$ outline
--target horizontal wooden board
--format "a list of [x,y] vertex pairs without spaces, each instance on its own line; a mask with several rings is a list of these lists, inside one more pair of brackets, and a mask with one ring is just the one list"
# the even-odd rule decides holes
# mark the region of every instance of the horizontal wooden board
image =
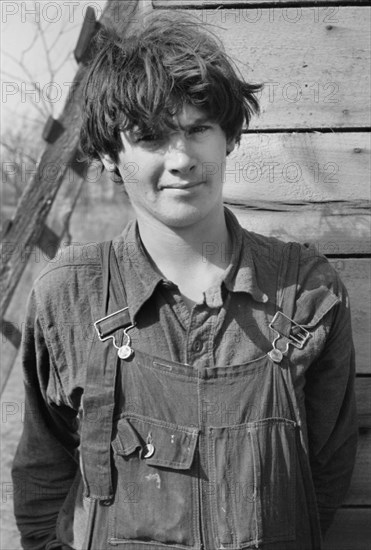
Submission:
[[[371,428],[371,377],[365,377],[360,375],[356,379],[355,383],[355,387],[357,407],[358,423],[361,428]],[[371,458],[371,447],[369,453]]]
[[[371,138],[369,133],[321,133],[315,132],[301,133],[256,134],[243,134],[240,144],[229,156],[226,163],[224,194],[225,200],[229,202],[256,200],[299,201],[370,200],[371,196],[369,177],[371,165]],[[212,166],[204,168],[211,170]]]
[[361,431],[359,436],[356,460],[350,488],[344,502],[345,505],[367,505],[371,506],[371,430]]
[[[282,4],[282,5],[289,4],[291,5],[296,3],[299,7],[306,4],[314,4],[317,0],[152,0],[152,5],[156,8],[189,8],[191,7],[196,8],[203,7],[208,8],[217,7],[221,8],[226,7],[226,8],[237,7],[248,9],[250,6],[259,5],[265,5],[270,6]],[[342,0],[324,0],[324,3],[329,4],[338,4],[342,2]],[[365,5],[367,0],[357,0],[360,4],[362,1]],[[348,4],[351,4],[353,0],[348,0]]]
[[239,69],[247,81],[266,84],[261,96],[262,116],[252,121],[252,128],[277,128],[368,127],[370,123],[369,105],[370,89],[370,40],[369,23],[370,11],[368,7],[352,6],[345,7],[329,6],[321,10],[299,6],[292,8],[280,8],[264,9],[247,7],[243,9],[211,9],[189,10],[197,19],[210,25],[210,29],[224,42],[227,52],[236,62]]
[[343,254],[370,254],[370,214],[368,208],[350,208],[342,211],[342,206],[329,203],[314,205],[266,203],[257,205],[243,206],[226,203],[239,219],[241,224],[249,230],[269,236],[273,236],[288,241],[292,240],[296,241],[313,243],[321,253],[334,255]]
[[325,540],[323,550],[369,550],[371,537],[371,508],[365,508],[356,509],[348,508],[342,508],[336,513],[335,520],[328,533]]

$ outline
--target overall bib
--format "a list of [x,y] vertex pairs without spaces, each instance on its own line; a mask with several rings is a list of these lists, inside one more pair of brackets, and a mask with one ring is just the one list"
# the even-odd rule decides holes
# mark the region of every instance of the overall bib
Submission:
[[[92,348],[83,402],[83,416],[81,440],[81,459],[86,498],[92,501],[88,530],[84,548],[98,550],[117,548],[125,550],[240,550],[248,548],[283,550],[321,550],[321,540],[315,497],[304,436],[287,357],[274,348],[256,360],[241,365],[196,369],[191,365],[160,359],[137,349],[125,360],[119,359],[111,339],[101,343],[97,338]],[[103,243],[102,254],[105,316],[127,307],[124,286],[111,243]],[[298,264],[295,245],[289,244],[282,259],[277,288],[277,309],[291,319],[294,310]],[[127,308],[120,315],[119,328],[115,318],[106,320],[112,333],[131,324]],[[281,338],[284,346],[290,337]]]

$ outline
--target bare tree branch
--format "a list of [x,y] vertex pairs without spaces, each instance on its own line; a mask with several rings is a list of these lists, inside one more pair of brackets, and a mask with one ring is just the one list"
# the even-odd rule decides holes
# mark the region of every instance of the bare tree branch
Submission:
[[[11,197],[19,196],[23,190],[27,174],[35,168],[39,154],[43,146],[41,129],[49,115],[53,116],[56,104],[47,94],[53,92],[53,86],[57,85],[56,76],[71,59],[73,50],[67,52],[62,38],[80,25],[72,25],[65,17],[56,25],[44,20],[28,21],[33,30],[28,45],[22,50],[20,55],[16,56],[13,51],[4,51],[4,55],[11,63],[6,70],[0,71],[2,76],[13,81],[14,89],[8,91],[13,95],[18,94],[22,103],[27,103],[30,107],[29,112],[24,114],[24,110],[7,108],[8,113],[12,116],[12,124],[3,132],[0,141],[4,161],[2,166],[3,178]],[[41,70],[48,78],[48,84],[44,86],[45,78],[39,79],[30,58],[36,49],[41,62],[37,67],[37,71]],[[33,0],[35,10],[37,1]],[[4,166],[8,168],[4,173]]]
[[13,155],[18,154],[36,164],[38,160],[34,157],[28,154],[22,149],[22,151],[18,148],[10,145],[2,139],[0,139],[0,145],[1,145],[6,148],[9,152],[13,154]]
[[39,119],[41,118],[36,118],[30,117],[22,113],[19,113],[17,110],[13,109],[9,109],[9,111],[12,115],[18,119],[23,119],[34,124],[36,124],[40,126],[43,126],[44,124],[44,120]]
[[21,83],[25,82],[23,81],[25,80],[20,77],[7,72],[8,71],[1,71],[1,74],[7,77],[12,78],[12,79]]
[[39,33],[43,46],[47,64],[48,69],[51,80],[53,83],[55,77],[54,70],[52,66],[50,55],[50,50],[47,44],[44,30],[41,25],[40,21],[36,21],[35,24],[36,24],[39,31]]
[[55,70],[55,74],[57,74],[62,67],[68,60],[70,58],[72,58],[72,52],[68,52],[68,53],[58,66],[57,66]]
[[21,58],[22,62],[25,56],[32,48],[37,41],[38,37],[38,35],[36,31],[35,31],[33,39],[28,47],[26,48],[22,51],[22,52]]
[[3,51],[3,54],[8,57],[24,71],[24,72],[30,81],[31,79],[32,81],[33,77],[32,73],[31,73],[23,62],[21,58],[21,60],[16,59],[12,54],[8,53],[10,52]]

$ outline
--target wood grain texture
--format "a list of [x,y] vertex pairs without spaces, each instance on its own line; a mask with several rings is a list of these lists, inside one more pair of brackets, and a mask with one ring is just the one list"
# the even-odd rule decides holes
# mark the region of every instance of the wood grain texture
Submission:
[[[198,8],[202,7],[209,8],[216,7],[221,8],[225,7],[231,9],[236,7],[248,9],[249,7],[257,5],[276,6],[282,4],[284,7],[287,3],[291,6],[296,3],[299,7],[308,4],[314,4],[317,0],[152,0],[153,8],[163,8],[167,9],[176,8]],[[325,0],[325,3],[330,5],[333,4],[338,5],[344,1],[342,0]],[[358,0],[360,3],[367,4],[367,0]],[[352,4],[352,0],[348,0],[348,4]]]
[[357,6],[340,7],[335,5],[317,10],[311,7],[259,9],[254,7],[237,10],[226,9],[218,10],[212,9],[190,10],[191,14],[200,21],[211,25],[210,29],[224,42],[228,54],[232,56],[241,72],[247,81],[264,83],[265,87],[261,95],[262,116],[252,122],[251,128],[321,128],[368,127],[370,123],[368,104],[370,93],[370,78],[369,71],[370,57],[369,8]]
[[249,230],[269,236],[273,236],[286,241],[310,242],[315,245],[320,252],[326,254],[370,254],[370,215],[368,206],[364,209],[361,204],[354,203],[353,207],[334,203],[302,204],[291,204],[271,202],[266,201],[265,203],[246,205],[238,205],[226,203],[238,218],[242,226]]
[[335,520],[326,537],[323,550],[369,550],[371,535],[371,509],[366,507],[359,509],[343,508],[338,511],[335,517]]
[[[240,145],[227,157],[224,190],[223,194],[227,202],[243,201],[248,204],[249,200],[278,201],[305,201],[316,202],[340,200],[352,201],[360,199],[370,201],[371,193],[369,178],[371,164],[370,160],[371,140],[369,133],[329,133],[307,132],[309,133],[243,134]],[[205,166],[205,171],[213,168]]]
[[[12,331],[22,331],[24,319],[26,302],[33,283],[43,268],[51,261],[48,257],[48,243],[45,242],[45,251],[40,251],[37,246],[29,246],[21,251],[21,255],[25,268],[18,283],[16,292],[12,296],[9,302],[5,319],[11,323],[7,331],[2,333],[0,395],[3,390],[19,349],[13,345]],[[85,179],[72,170],[68,169],[46,220],[46,226],[51,229],[60,242],[63,238],[69,239],[68,231],[70,219],[73,213]],[[7,249],[12,255],[16,249],[11,242],[3,241],[3,254]],[[55,250],[51,244],[51,250]]]
[[[369,377],[358,376],[356,379],[355,389],[356,393],[357,411],[359,426],[363,428],[371,428],[371,378]],[[371,448],[368,453],[371,457]]]

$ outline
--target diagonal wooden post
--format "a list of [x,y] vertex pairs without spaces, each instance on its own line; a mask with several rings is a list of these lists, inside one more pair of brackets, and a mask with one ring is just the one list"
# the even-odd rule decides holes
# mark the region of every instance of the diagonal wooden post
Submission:
[[[82,80],[86,70],[85,65],[80,65],[73,82],[72,92],[58,121],[63,130],[54,142],[46,146],[36,171],[21,197],[13,219],[6,232],[2,237],[3,251],[3,260],[0,272],[1,294],[0,316],[3,317],[7,307],[25,266],[24,256],[27,251],[39,241],[43,229],[44,223],[67,169],[75,155],[79,140],[81,109]],[[132,1],[126,2],[108,0],[99,23],[108,27],[123,27],[132,23],[139,1]]]
[[[3,230],[1,237],[0,298],[0,312],[3,344],[2,349],[1,384],[3,388],[19,348],[20,332],[14,325],[14,319],[10,322],[5,316],[23,273],[36,248],[41,248],[48,256],[53,257],[66,229],[86,173],[83,166],[77,162],[77,152],[81,122],[82,82],[87,69],[85,63],[88,58],[89,40],[93,35],[97,25],[91,17],[92,10],[87,12],[88,19],[84,25],[84,32],[80,36],[74,55],[80,64],[74,79],[71,90],[62,114],[55,125],[50,120],[43,131],[47,144],[36,170],[20,199],[14,217]],[[144,13],[152,5],[146,0],[108,0],[98,24],[118,31],[128,33],[139,23]],[[58,212],[54,212],[50,225],[50,211],[61,187],[65,187],[63,194],[69,205],[63,219],[58,219]],[[41,267],[40,263],[33,271],[32,278],[36,278]],[[23,314],[22,310],[16,324],[20,328]],[[73,173],[73,181],[71,184],[71,169]]]

